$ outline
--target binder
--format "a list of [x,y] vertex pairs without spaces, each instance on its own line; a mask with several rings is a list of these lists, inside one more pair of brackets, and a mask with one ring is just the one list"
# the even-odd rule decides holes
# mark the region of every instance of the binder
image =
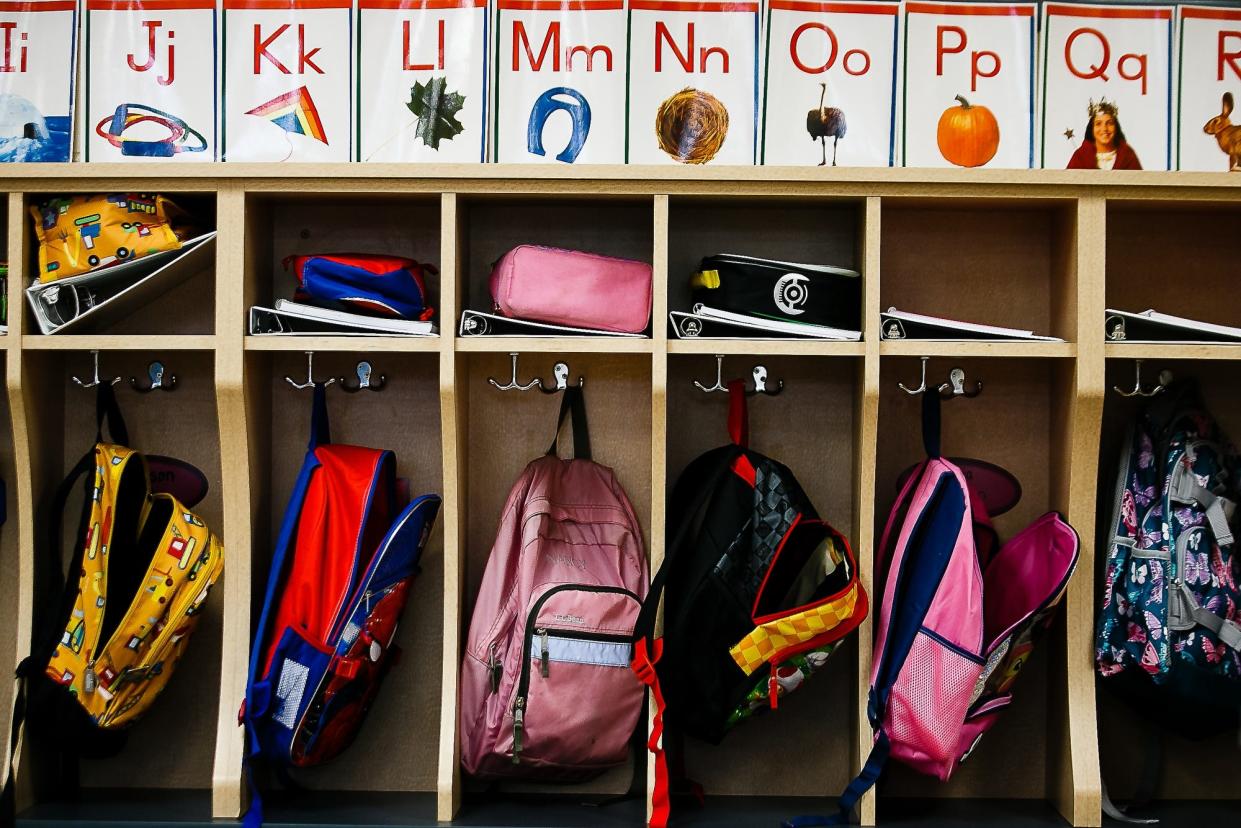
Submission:
[[809,338],[842,341],[860,341],[862,332],[803,323],[794,323],[734,313],[708,307],[700,303],[695,305],[692,312],[671,311],[668,315],[675,337],[682,339],[744,338],[760,339]]
[[1062,342],[1060,338],[1035,334],[1032,330],[1019,329],[988,325],[907,312],[891,307],[881,314],[881,339],[886,340],[1016,340]]
[[251,335],[280,335],[321,334],[355,336],[438,336],[437,328],[429,323],[385,319],[322,308],[279,299],[275,308],[256,306],[250,308],[249,331]]
[[573,337],[594,336],[644,338],[645,334],[615,332],[521,320],[473,310],[464,310],[459,323],[459,336],[464,337],[493,336],[516,337]]
[[1108,308],[1105,312],[1105,340],[1109,342],[1177,342],[1232,343],[1241,342],[1241,328],[1215,324],[1162,313],[1150,308],[1141,312],[1132,312]]

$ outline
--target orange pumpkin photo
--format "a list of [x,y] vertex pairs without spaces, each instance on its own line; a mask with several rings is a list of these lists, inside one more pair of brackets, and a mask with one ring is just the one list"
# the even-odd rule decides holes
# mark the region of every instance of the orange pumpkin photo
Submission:
[[960,94],[954,98],[960,104],[946,109],[939,119],[937,131],[937,143],[942,156],[951,163],[964,167],[976,167],[984,165],[993,158],[998,149],[1000,138],[999,126],[996,117],[987,107],[972,104]]

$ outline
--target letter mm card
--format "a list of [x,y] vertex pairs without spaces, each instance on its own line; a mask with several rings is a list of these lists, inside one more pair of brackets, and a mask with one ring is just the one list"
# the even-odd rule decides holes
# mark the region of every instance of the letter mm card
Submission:
[[902,163],[909,167],[954,167],[1029,168],[1034,163],[1037,6],[1030,4],[982,4],[911,2],[905,4],[905,47],[902,104]]
[[224,0],[224,78],[222,159],[226,161],[288,161],[343,162],[351,160],[352,68],[352,0]]
[[720,164],[753,165],[757,160],[759,3],[755,2],[694,2],[690,0],[630,0],[630,67],[628,121],[628,162],[638,164]]
[[480,162],[486,159],[489,22],[486,0],[359,0],[359,19],[356,51],[358,89],[356,160],[380,162]]
[[1177,169],[1222,172],[1228,171],[1241,172],[1241,118],[1233,109],[1241,98],[1241,8],[1178,6],[1178,21],[1177,114],[1176,123]]
[[901,4],[885,2],[820,2],[816,0],[769,0],[767,7],[760,163],[768,165],[892,166],[895,158],[897,67]]
[[213,161],[216,153],[217,95],[216,0],[86,0],[86,32],[85,115],[83,127],[83,155],[85,161]]
[[624,163],[627,59],[625,0],[496,0],[496,11],[493,161],[508,163]]
[[1114,169],[1135,168],[1169,170],[1173,159],[1171,56],[1173,37],[1173,8],[1154,6],[1099,6],[1047,3],[1043,8],[1043,54],[1041,167],[1055,169],[1093,167],[1087,162],[1095,152],[1093,123],[1100,104],[1114,117],[1116,154]]
[[76,0],[46,0],[40,3],[21,0],[3,0],[0,4],[0,156],[0,162],[45,162],[70,160],[76,58]]

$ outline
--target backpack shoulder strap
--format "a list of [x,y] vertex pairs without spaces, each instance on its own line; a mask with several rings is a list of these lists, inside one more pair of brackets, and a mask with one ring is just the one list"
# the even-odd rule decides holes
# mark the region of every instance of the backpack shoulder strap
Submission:
[[556,455],[557,441],[567,415],[571,412],[572,420],[571,425],[574,444],[574,458],[591,460],[591,449],[582,386],[573,386],[565,389],[562,396],[556,431],[546,455]]

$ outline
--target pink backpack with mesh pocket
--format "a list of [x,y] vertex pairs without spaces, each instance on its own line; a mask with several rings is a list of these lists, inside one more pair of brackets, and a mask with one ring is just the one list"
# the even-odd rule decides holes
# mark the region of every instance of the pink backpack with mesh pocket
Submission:
[[958,466],[939,455],[940,400],[932,391],[923,398],[923,436],[928,456],[907,479],[891,511],[876,556],[875,593],[879,595],[868,714],[876,744],[861,773],[839,798],[840,813],[828,817],[804,816],[785,821],[787,828],[845,823],[860,797],[875,783],[890,757],[919,771],[946,781],[1011,702],[1011,687],[1064,592],[1078,560],[1079,540],[1073,529],[1055,512],[1046,513],[1001,547],[982,500]]

